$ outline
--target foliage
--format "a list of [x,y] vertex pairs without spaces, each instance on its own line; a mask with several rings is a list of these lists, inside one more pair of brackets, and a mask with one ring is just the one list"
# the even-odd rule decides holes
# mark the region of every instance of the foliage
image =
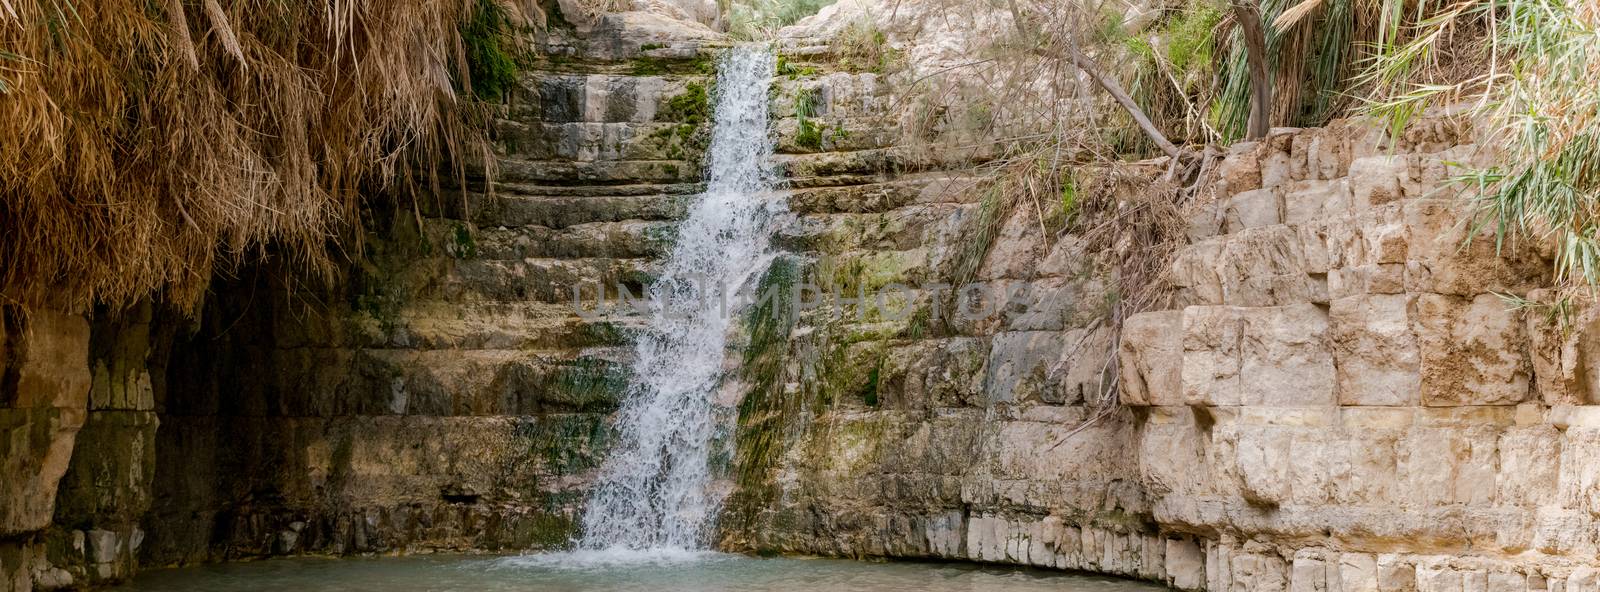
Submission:
[[831,51],[841,68],[848,71],[869,72],[881,74],[888,73],[896,66],[900,57],[899,51],[889,45],[887,35],[870,16],[863,16],[852,21],[831,39]]
[[813,76],[817,74],[816,68],[808,65],[806,66],[797,65],[783,54],[779,53],[776,58],[776,64],[775,71],[780,76],[785,76],[792,80],[801,77]]
[[794,98],[794,110],[797,121],[797,130],[795,141],[796,145],[812,150],[821,150],[824,139],[823,128],[812,119],[818,112],[818,94],[816,89],[802,87],[796,91]]
[[798,123],[798,129],[795,139],[795,143],[799,146],[813,150],[821,150],[823,138],[822,130],[811,119],[800,119]]
[[[1222,17],[1221,9],[1209,1],[1201,0],[1170,12],[1168,17],[1143,36],[1129,36],[1122,40],[1134,63],[1127,81],[1130,91],[1139,104],[1168,136],[1179,141],[1206,141],[1215,139],[1216,133],[1208,128],[1206,119],[1198,107],[1210,102],[1212,95],[1214,30]],[[1134,141],[1128,147],[1144,152],[1154,148],[1136,129],[1123,136]]]
[[705,84],[698,82],[690,82],[685,85],[685,90],[667,101],[665,105],[657,115],[657,120],[678,122],[697,126],[709,121],[712,115],[708,92]]
[[511,40],[518,30],[508,12],[496,0],[477,0],[470,11],[471,17],[459,27],[464,48],[471,94],[481,100],[495,102],[501,100],[515,84],[519,65],[527,60],[513,55],[516,50]]
[[[1600,286],[1600,83],[1600,5],[1558,0],[1463,0],[1430,15],[1420,15],[1420,25],[1410,42],[1389,44],[1362,77],[1374,88],[1370,111],[1398,130],[1433,105],[1468,102],[1468,113],[1489,124],[1487,142],[1499,148],[1498,166],[1470,170],[1455,179],[1477,193],[1482,212],[1477,223],[1494,228],[1498,247],[1517,238],[1554,244],[1556,276],[1569,288]],[[1460,80],[1431,80],[1427,69],[1437,61],[1443,44],[1454,31],[1480,22],[1486,33],[1488,66]]]
[[[263,0],[126,0],[15,2],[0,0],[0,43],[9,58],[0,61],[5,88],[0,115],[0,300],[77,308],[96,302],[120,306],[157,293],[182,308],[197,305],[214,270],[262,255],[270,247],[325,280],[334,276],[333,254],[359,251],[360,235],[350,232],[365,194],[437,181],[440,161],[459,175],[486,151],[486,107],[459,91],[456,81],[472,79],[484,95],[505,89],[505,55],[513,55],[514,39],[494,39],[510,21],[542,21],[542,15],[486,11],[480,0],[410,1],[335,0],[321,6]],[[460,49],[466,44],[491,61],[472,63]]]
[[645,56],[633,59],[629,73],[633,76],[658,76],[672,74],[694,74],[708,76],[715,74],[716,68],[714,57],[710,55],[698,55],[693,58],[686,60],[682,58],[654,56]]
[[750,40],[771,37],[776,30],[794,23],[808,16],[815,14],[823,8],[832,4],[837,0],[737,0],[725,3],[724,12],[728,19],[728,32],[737,39]]

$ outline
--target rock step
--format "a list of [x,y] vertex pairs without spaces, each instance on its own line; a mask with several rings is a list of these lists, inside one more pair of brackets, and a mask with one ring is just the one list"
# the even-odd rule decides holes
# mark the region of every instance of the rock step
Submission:
[[[881,77],[874,73],[831,72],[806,76],[780,75],[775,79],[771,107],[774,117],[787,117],[799,115],[810,117],[880,118],[894,111],[892,101],[896,99],[881,82]],[[880,128],[895,129],[894,123],[886,122]]]
[[279,368],[267,384],[245,385],[246,389],[260,389],[257,395],[198,401],[174,401],[179,413],[223,413],[250,416],[346,416],[422,415],[427,416],[535,415],[554,413],[605,413],[614,409],[628,382],[630,348],[622,347],[534,351],[518,349],[427,350],[356,348],[332,348],[262,349],[260,359],[274,359]]
[[615,222],[592,222],[556,228],[533,225],[510,227],[482,227],[471,233],[472,249],[462,258],[483,259],[520,260],[530,258],[563,258],[570,259],[593,258],[660,258],[669,247],[674,225],[666,220],[624,220]]
[[786,249],[832,253],[853,249],[911,250],[935,245],[928,242],[928,237],[937,235],[935,231],[965,207],[961,204],[933,203],[929,204],[909,204],[888,212],[850,212],[804,213],[797,216],[796,223],[783,228],[780,242]]
[[698,182],[589,185],[544,185],[522,182],[515,182],[497,178],[495,184],[496,196],[511,195],[548,197],[604,197],[627,196],[677,195],[698,193],[704,190],[704,183]]
[[533,302],[565,304],[572,302],[574,287],[592,298],[596,285],[605,285],[610,292],[620,283],[636,293],[652,279],[657,265],[652,259],[629,259],[590,258],[586,259],[541,259],[507,260],[469,259],[452,262],[448,272],[414,294],[415,299],[455,302]]
[[498,188],[497,194],[491,196],[480,193],[470,193],[463,199],[454,199],[435,204],[428,204],[426,215],[461,221],[469,221],[479,226],[540,226],[558,229],[594,222],[620,222],[628,220],[670,220],[680,218],[692,194],[599,195],[587,196],[557,195],[527,195],[503,192],[503,188]]
[[908,167],[911,163],[903,150],[885,149],[868,149],[868,150],[824,152],[797,154],[777,154],[774,159],[786,176],[796,177],[837,176],[855,174],[886,175]]
[[858,213],[885,213],[913,204],[954,203],[972,203],[980,197],[970,190],[974,179],[965,175],[944,173],[900,174],[891,180],[881,181],[876,178],[851,175],[799,178],[790,180],[791,189],[787,191],[790,210],[801,214]]
[[[362,311],[355,316],[363,331],[357,344],[364,347],[424,350],[459,349],[577,350],[583,348],[625,345],[642,324],[642,320],[634,316],[610,316],[585,319],[580,317],[569,303],[530,302],[522,303],[486,302],[412,301],[393,311]],[[593,303],[591,292],[584,302]]]
[[[605,162],[629,160],[698,160],[710,138],[699,125],[688,123],[660,122],[637,123],[633,122],[522,123],[502,121],[496,128],[496,142],[503,150],[517,158],[529,160],[568,160],[578,162]],[[848,139],[848,127],[829,128],[829,133]]]
[[614,258],[625,259],[654,259],[663,256],[670,244],[674,224],[668,220],[630,220],[582,223],[560,228],[554,228],[536,225],[514,226],[471,225],[458,220],[427,218],[423,220],[423,240],[431,250],[418,263],[446,259],[465,260],[474,259],[497,260]]
[[778,119],[773,123],[776,134],[776,152],[780,154],[810,154],[822,152],[846,152],[889,148],[901,144],[900,132],[893,124],[873,118],[846,119],[830,118],[807,118],[787,117]]
[[514,156],[499,159],[497,182],[546,185],[635,185],[640,183],[667,184],[694,183],[700,181],[701,170],[699,161],[684,159],[640,160],[607,160],[585,161],[527,159]]
[[702,118],[709,113],[707,105],[712,77],[703,73],[693,72],[681,75],[637,74],[622,70],[610,72],[568,72],[531,74],[521,80],[518,97],[507,114],[509,120],[528,122],[616,122],[689,121],[694,118]]

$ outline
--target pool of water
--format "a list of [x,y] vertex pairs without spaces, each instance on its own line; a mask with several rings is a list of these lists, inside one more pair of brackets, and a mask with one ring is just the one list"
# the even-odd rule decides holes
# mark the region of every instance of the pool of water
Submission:
[[1012,569],[964,564],[858,562],[845,560],[788,558],[766,559],[726,554],[697,552],[620,555],[600,551],[500,557],[431,555],[406,557],[345,559],[291,558],[147,571],[119,590],[156,591],[204,591],[479,592],[514,591],[585,592],[589,591],[690,592],[740,591],[803,592],[899,591],[940,592],[1004,590],[1018,592],[1152,592],[1164,588],[1136,582],[1031,569]]

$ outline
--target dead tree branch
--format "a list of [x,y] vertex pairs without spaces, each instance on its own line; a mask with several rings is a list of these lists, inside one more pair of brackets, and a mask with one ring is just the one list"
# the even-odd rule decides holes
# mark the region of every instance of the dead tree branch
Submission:
[[[1114,78],[1108,77],[1094,61],[1069,40],[1064,51],[1071,62],[1088,76],[1118,103],[1161,151],[1176,161],[1182,156],[1183,152],[1165,136]],[[1059,57],[1042,43],[1043,38],[1024,18],[1016,0],[1007,0],[1015,26],[1032,52],[1047,58]]]

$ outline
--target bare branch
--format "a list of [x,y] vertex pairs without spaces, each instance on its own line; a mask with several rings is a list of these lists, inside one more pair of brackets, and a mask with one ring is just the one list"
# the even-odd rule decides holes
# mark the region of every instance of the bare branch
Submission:
[[[1086,74],[1111,96],[1126,111],[1139,127],[1163,153],[1177,161],[1183,152],[1164,135],[1116,80],[1106,76],[1097,64],[1074,44],[1070,42],[1065,49],[1066,55],[1075,66]],[[1008,4],[1015,26],[1032,52],[1047,58],[1057,58],[1041,43],[1042,38],[1023,17],[1016,0],[1008,0]]]

